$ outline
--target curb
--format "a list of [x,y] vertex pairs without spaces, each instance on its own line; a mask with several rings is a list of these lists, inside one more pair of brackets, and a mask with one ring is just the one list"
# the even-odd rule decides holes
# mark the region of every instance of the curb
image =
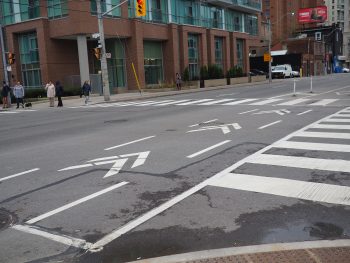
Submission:
[[[269,253],[274,253],[285,251],[295,251],[300,252],[304,250],[315,249],[340,248],[345,248],[350,250],[350,239],[346,239],[342,240],[335,240],[331,241],[327,240],[315,241],[295,242],[291,243],[283,243],[269,244],[237,247],[209,250],[180,254],[162,257],[153,258],[129,262],[130,263],[177,263],[184,262],[206,260],[215,259],[217,260],[213,262],[219,262],[216,258],[221,258],[244,255],[250,254]],[[349,261],[345,261],[350,263],[350,258]]]

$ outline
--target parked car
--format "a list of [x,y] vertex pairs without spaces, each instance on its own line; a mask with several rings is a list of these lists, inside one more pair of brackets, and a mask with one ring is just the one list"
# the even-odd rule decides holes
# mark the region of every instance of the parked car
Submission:
[[253,74],[252,75],[258,76],[259,75],[263,75],[267,76],[268,74],[268,73],[261,70],[255,69],[251,69],[251,71],[249,71]]
[[293,77],[292,70],[292,69],[291,65],[287,64],[283,64],[285,65],[278,65],[273,68],[272,73],[272,77],[275,78],[280,78]]
[[342,72],[345,73],[349,73],[350,71],[350,69],[348,68],[343,67]]
[[300,72],[298,71],[292,71],[293,78],[294,77],[300,77]]

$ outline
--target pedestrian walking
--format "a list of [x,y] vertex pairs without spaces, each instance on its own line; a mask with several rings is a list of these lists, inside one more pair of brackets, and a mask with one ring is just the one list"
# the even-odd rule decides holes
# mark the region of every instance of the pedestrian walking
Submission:
[[181,90],[181,75],[178,73],[176,73],[176,82],[177,90]]
[[3,85],[1,93],[3,105],[3,108],[8,108],[8,96],[11,90],[9,86],[10,85],[7,85],[6,81],[3,81]]
[[23,109],[24,108],[23,99],[25,94],[24,89],[24,88],[21,84],[19,80],[15,86],[14,86],[13,90],[13,94],[16,99],[16,103],[17,105],[16,109],[20,108],[19,107],[20,102]]
[[55,90],[55,88],[54,84],[50,81],[46,84],[45,89],[47,92],[47,96],[49,99],[49,105],[50,107],[54,107]]
[[82,88],[82,95],[84,95],[85,99],[85,105],[87,105],[89,100],[89,98],[91,91],[91,87],[88,80],[86,80],[83,85]]
[[63,107],[62,98],[64,92],[63,87],[60,82],[61,81],[56,81],[55,85],[56,91],[56,95],[58,98],[58,103],[57,107]]

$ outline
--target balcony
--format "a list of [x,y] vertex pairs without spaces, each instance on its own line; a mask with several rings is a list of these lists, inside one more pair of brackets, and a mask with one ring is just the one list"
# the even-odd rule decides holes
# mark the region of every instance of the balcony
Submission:
[[262,10],[262,5],[261,0],[207,0],[206,2],[210,3],[211,4],[228,8],[241,11],[250,13],[254,13],[261,12]]

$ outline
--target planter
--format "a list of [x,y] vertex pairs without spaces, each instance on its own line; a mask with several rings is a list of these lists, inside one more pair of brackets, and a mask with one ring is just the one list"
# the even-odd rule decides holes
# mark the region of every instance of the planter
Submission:
[[223,86],[227,85],[227,81],[226,78],[222,78],[224,79],[218,79],[204,80],[204,86],[207,87],[212,87]]
[[230,85],[241,84],[245,83],[249,83],[249,77],[238,77],[236,78],[230,78]]
[[264,75],[261,75],[257,76],[253,76],[252,75],[251,80],[252,84],[254,82],[261,82],[266,81],[266,76]]

